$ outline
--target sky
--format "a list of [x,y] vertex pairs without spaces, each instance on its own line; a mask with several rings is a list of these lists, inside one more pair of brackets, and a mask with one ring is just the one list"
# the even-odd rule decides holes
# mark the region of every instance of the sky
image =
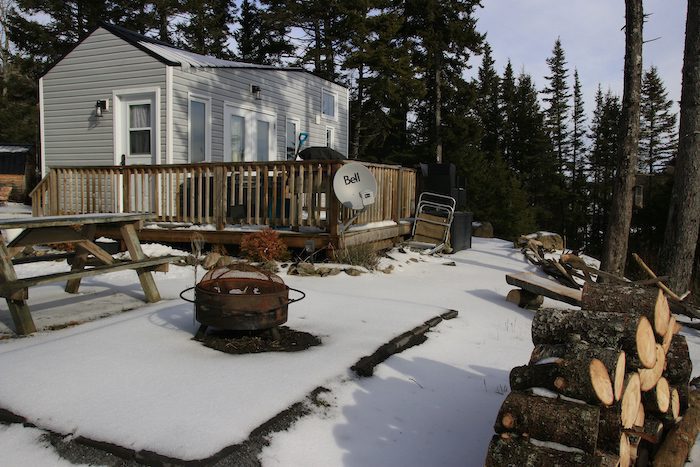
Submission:
[[[483,8],[477,10],[477,29],[486,35],[492,49],[497,71],[501,74],[509,58],[516,74],[523,70],[532,76],[538,88],[542,89],[546,82],[544,78],[549,72],[546,61],[551,55],[556,38],[560,38],[568,64],[571,85],[573,86],[573,71],[577,68],[583,89],[586,112],[591,115],[594,105],[594,96],[599,82],[605,92],[608,88],[621,97],[623,88],[625,6],[622,0],[482,0]],[[676,109],[680,96],[686,8],[686,0],[644,0],[644,13],[648,16],[644,26],[645,43],[643,53],[643,66],[646,71],[652,64],[657,67]],[[474,75],[480,62],[479,56],[472,63]]]

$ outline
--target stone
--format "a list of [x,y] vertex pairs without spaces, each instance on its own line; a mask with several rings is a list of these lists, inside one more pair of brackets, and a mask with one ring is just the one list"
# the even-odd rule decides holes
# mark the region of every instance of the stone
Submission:
[[494,234],[493,225],[489,222],[472,222],[472,236],[476,237],[485,238],[493,238]]
[[233,257],[229,256],[223,256],[216,262],[216,267],[227,267],[236,262],[236,261]]
[[452,262],[449,262],[441,263],[446,266],[455,266],[457,265],[455,261],[450,261]]
[[202,267],[208,270],[212,268],[217,265],[217,263],[221,257],[220,253],[214,252],[210,252],[212,253],[207,254],[202,262]]
[[318,275],[318,274],[314,265],[310,263],[306,262],[302,262],[291,265],[288,270],[288,274],[292,275],[307,276],[314,276]]
[[346,270],[345,268],[345,273],[351,276],[358,276],[362,274],[363,273],[361,270],[354,268],[347,268]]
[[542,248],[547,251],[564,250],[564,244],[563,239],[560,234],[549,232],[539,231],[531,234],[520,236],[515,242],[515,248],[521,248],[533,243],[538,246],[541,244]]
[[390,274],[394,269],[394,265],[389,265],[382,269],[379,269],[379,271],[385,274]]

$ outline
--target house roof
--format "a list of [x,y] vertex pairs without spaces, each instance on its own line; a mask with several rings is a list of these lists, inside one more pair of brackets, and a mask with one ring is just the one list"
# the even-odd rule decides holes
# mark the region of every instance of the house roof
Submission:
[[31,145],[10,144],[4,143],[0,143],[0,154],[17,154],[28,153],[32,150],[33,146]]
[[169,44],[137,33],[119,26],[101,22],[100,26],[113,34],[147,53],[162,62],[168,65],[179,65],[184,67],[207,68],[240,68],[263,69],[293,71],[307,71],[299,67],[281,67],[269,65],[254,64],[236,61],[226,60],[207,55],[203,55],[177,48]]

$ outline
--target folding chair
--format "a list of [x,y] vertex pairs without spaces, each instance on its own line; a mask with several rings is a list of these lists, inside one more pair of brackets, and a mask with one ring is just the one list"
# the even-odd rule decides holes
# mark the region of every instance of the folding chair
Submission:
[[408,247],[416,250],[421,250],[421,254],[432,254],[443,250],[449,238],[450,227],[453,219],[456,203],[455,199],[449,196],[428,192],[424,192],[419,195],[414,224],[412,231],[412,237],[407,244]]

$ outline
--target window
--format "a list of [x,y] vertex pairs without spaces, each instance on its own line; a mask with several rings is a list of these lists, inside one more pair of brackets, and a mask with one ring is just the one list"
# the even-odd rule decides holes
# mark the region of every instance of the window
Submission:
[[151,103],[129,104],[128,117],[129,149],[129,155],[151,155]]
[[245,148],[246,143],[245,138],[245,117],[238,115],[230,115],[230,137],[231,157],[231,161],[236,162],[240,162],[244,160]]
[[298,121],[288,119],[286,123],[286,156],[287,160],[291,160],[295,158],[296,153],[298,145]]
[[204,162],[209,160],[209,134],[210,130],[209,125],[209,100],[205,98],[201,98],[190,96],[189,105],[189,159],[191,163]]
[[326,127],[326,146],[332,149],[334,148],[334,128],[332,127]]
[[322,92],[322,115],[327,118],[336,119],[336,95],[329,90],[323,89]]

